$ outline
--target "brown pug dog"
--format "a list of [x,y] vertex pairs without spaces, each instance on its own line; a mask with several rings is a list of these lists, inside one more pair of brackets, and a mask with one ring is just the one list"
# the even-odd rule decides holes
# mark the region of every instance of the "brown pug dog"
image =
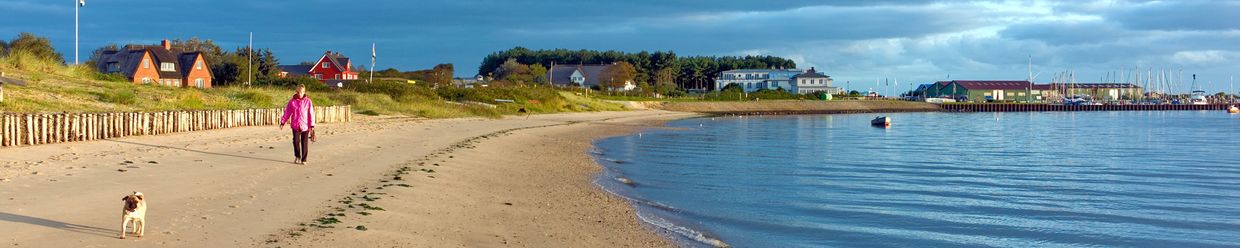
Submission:
[[147,207],[143,193],[134,191],[133,193],[122,198],[125,203],[122,213],[122,223],[120,239],[125,239],[126,229],[129,223],[133,222],[133,234],[137,237],[142,237],[144,233],[145,220],[145,214]]

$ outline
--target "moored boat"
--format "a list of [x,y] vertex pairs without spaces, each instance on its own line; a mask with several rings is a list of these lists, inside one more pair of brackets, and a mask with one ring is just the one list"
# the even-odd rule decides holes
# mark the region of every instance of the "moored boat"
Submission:
[[1240,107],[1238,107],[1235,105],[1230,105],[1227,110],[1229,114],[1240,114]]
[[879,116],[872,120],[871,121],[871,125],[876,126],[878,126],[887,127],[891,125],[891,121],[889,117],[883,116]]
[[1205,91],[1199,90],[1194,90],[1190,95],[1190,103],[1193,105],[1204,105],[1208,104],[1208,101],[1206,96]]

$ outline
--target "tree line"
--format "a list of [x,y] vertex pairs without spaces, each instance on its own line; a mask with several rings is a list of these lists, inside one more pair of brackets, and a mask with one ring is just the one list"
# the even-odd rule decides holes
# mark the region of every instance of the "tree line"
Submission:
[[[633,78],[635,82],[648,84],[657,88],[701,89],[711,90],[713,86],[713,77],[723,71],[737,69],[796,68],[795,61],[773,56],[698,56],[678,57],[674,51],[658,51],[652,52],[644,51],[633,53],[611,50],[607,51],[558,49],[550,50],[532,50],[522,47],[516,47],[511,49],[492,53],[484,58],[478,70],[479,75],[504,79],[508,78],[498,76],[514,75],[506,68],[515,67],[516,64],[529,66],[532,71],[536,65],[547,71],[553,62],[558,65],[595,64],[608,64],[624,62],[632,66],[634,70]],[[526,82],[537,82],[532,78]]]
[[[451,86],[454,74],[454,68],[453,64],[439,64],[430,69],[410,71],[401,71],[395,68],[391,68],[380,70],[374,72],[375,81],[387,78],[397,78],[414,80],[420,83],[426,83],[426,85],[438,87],[447,86]],[[364,80],[368,79],[370,75],[370,71],[360,71],[359,78]]]

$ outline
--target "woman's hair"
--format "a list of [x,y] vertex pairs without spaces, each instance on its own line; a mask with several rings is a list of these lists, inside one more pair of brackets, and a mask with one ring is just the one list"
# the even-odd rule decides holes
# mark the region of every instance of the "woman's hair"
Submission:
[[[295,86],[295,91],[299,89],[305,89],[305,84],[297,84],[299,85]],[[295,92],[293,96],[293,98],[299,98],[296,92]],[[301,98],[303,98],[308,97],[308,96],[303,94]]]

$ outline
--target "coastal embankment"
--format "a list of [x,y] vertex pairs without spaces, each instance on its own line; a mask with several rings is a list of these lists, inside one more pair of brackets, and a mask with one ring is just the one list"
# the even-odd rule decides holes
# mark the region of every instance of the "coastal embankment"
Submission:
[[711,114],[746,115],[810,114],[874,113],[891,112],[927,112],[942,111],[937,105],[921,102],[897,101],[865,100],[819,101],[791,100],[771,100],[765,101],[726,102],[718,101],[684,102],[644,102],[639,105],[648,108],[684,112],[691,112]]

